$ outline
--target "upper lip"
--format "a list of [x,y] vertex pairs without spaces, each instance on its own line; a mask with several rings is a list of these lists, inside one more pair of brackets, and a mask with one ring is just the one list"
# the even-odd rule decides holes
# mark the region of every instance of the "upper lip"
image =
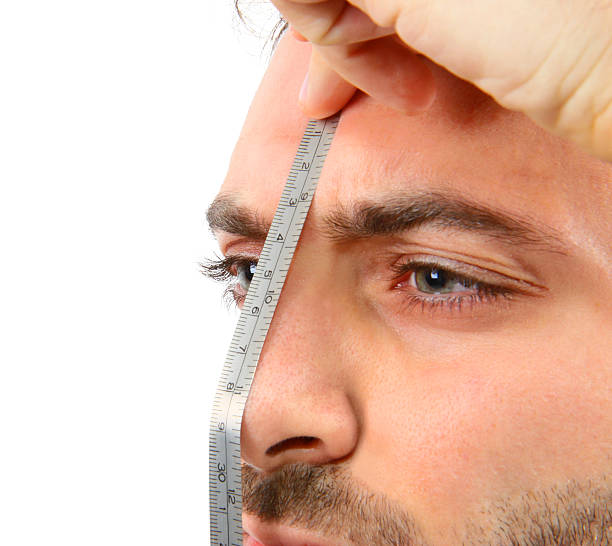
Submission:
[[340,541],[331,541],[326,538],[316,534],[311,531],[276,523],[269,523],[249,514],[243,513],[242,520],[244,531],[259,542],[264,546],[340,546]]

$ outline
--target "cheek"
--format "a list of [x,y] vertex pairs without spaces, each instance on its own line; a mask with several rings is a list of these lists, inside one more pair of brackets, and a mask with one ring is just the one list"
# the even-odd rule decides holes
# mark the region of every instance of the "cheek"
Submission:
[[602,465],[612,431],[612,406],[605,388],[611,380],[602,376],[605,364],[593,354],[578,350],[571,342],[552,344],[543,340],[514,340],[494,344],[495,352],[465,343],[462,348],[441,355],[433,343],[426,351],[413,351],[409,359],[399,350],[389,354],[386,367],[374,368],[367,397],[361,452],[356,459],[355,473],[371,487],[388,494],[412,512],[425,518],[463,519],[470,508],[474,510],[486,500],[520,493],[532,488],[545,487],[570,478],[580,479]]

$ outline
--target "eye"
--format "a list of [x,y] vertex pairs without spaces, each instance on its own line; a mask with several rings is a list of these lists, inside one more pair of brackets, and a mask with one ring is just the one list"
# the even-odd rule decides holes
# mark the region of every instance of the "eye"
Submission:
[[237,263],[235,267],[236,271],[237,282],[241,290],[246,294],[250,286],[251,281],[253,278],[257,266],[256,262],[251,261],[247,262]]
[[429,266],[431,267],[422,267],[412,272],[408,282],[412,286],[421,292],[428,294],[446,294],[471,291],[475,288],[478,289],[478,282],[472,279],[457,275],[450,271],[440,268]]
[[507,301],[522,292],[523,284],[504,275],[472,265],[433,256],[403,257],[401,261],[394,263],[392,268],[396,275],[393,281],[393,287],[401,295],[402,303],[412,308],[417,307],[421,309],[439,312],[448,311],[460,311],[464,309],[474,309],[477,305],[494,304],[499,299]]
[[233,255],[222,259],[219,258],[206,260],[200,264],[201,272],[206,276],[216,281],[226,284],[226,289],[224,294],[224,298],[228,304],[235,304],[240,307],[246,296],[255,272],[257,265],[257,260],[249,256],[237,255]]

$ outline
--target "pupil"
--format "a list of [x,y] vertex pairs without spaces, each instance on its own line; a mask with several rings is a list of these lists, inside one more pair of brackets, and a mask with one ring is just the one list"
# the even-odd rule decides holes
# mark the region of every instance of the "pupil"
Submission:
[[448,281],[447,275],[445,271],[438,269],[432,269],[425,274],[425,280],[429,286],[435,289],[441,289],[445,286]]

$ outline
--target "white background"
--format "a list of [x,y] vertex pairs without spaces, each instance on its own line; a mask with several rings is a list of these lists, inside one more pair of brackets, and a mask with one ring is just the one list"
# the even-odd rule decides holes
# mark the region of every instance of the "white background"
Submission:
[[221,303],[221,289],[199,275],[197,263],[216,249],[204,222],[204,211],[220,186],[249,103],[267,61],[262,40],[254,39],[234,19],[232,0],[56,0],[11,0],[0,3],[0,545],[208,545],[207,454],[209,407],[234,321]]

